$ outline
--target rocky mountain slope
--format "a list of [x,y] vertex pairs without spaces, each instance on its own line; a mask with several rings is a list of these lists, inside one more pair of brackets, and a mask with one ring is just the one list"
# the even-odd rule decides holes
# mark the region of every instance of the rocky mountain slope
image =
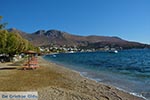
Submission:
[[125,40],[122,39],[118,37],[100,36],[81,36],[75,35],[65,32],[64,32],[57,30],[50,30],[46,31],[44,30],[40,30],[30,34],[28,33],[23,32],[19,30],[13,28],[8,30],[8,31],[13,32],[18,32],[21,36],[30,41],[33,45],[38,46],[48,46],[53,45],[62,46],[66,45],[67,46],[74,46],[88,48],[99,48],[107,46],[112,47],[121,47],[125,49],[132,48],[141,48],[150,47],[149,45],[136,42],[132,42]]

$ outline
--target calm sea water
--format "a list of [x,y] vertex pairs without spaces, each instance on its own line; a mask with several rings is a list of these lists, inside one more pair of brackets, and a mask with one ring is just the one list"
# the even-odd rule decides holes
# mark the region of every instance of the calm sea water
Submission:
[[110,85],[115,86],[128,92],[137,94],[137,95],[145,97],[149,100],[150,100],[150,50],[146,49],[142,50],[138,50],[134,49],[135,50],[123,50],[116,54],[105,52],[97,52],[77,53],[67,53],[48,55],[44,56],[45,59],[64,66],[77,71],[81,73],[83,76],[96,80],[96,81],[105,83]]

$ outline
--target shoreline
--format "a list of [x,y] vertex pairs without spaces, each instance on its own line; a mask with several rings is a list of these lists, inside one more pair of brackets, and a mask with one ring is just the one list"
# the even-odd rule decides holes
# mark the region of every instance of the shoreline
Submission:
[[[77,73],[81,75],[83,77],[96,82],[103,85],[103,84],[108,86],[113,87],[117,89],[126,93],[128,93],[134,96],[142,98],[146,100],[146,98],[144,96],[140,95],[139,95],[136,93],[127,91],[123,89],[116,86],[111,85],[101,82],[100,82],[97,80],[93,78],[87,77],[83,75],[82,74],[82,73],[77,71]],[[64,66],[63,65],[63,67],[64,67]],[[75,70],[75,72],[76,72],[76,71]]]
[[[99,81],[97,81],[101,79],[96,80],[96,79],[85,76],[83,76],[85,75],[81,73],[83,72],[80,72],[73,70],[74,71],[81,75],[81,77],[87,78],[89,80],[95,81],[95,82],[103,85],[103,84],[108,86],[113,87],[117,89],[126,93],[128,93],[134,96],[142,98],[146,100],[147,100],[144,96],[140,95],[139,95],[136,93],[127,91],[123,89],[116,86],[110,85]],[[63,67],[65,67],[64,65]],[[71,68],[70,70],[72,70]],[[58,63],[58,65],[59,65],[59,64]]]
[[[5,67],[12,68],[16,68],[14,69],[8,69],[0,70],[1,71],[0,76],[0,91],[37,91],[39,95],[39,99],[37,100],[143,100],[145,99],[130,94],[122,91],[112,86],[107,85],[102,83],[99,83],[95,81],[82,76],[80,73],[73,70],[69,69],[64,66],[60,66],[54,63],[52,63],[46,60],[41,57],[38,57],[38,61],[40,67],[35,70],[20,70],[21,67],[22,69],[22,63],[21,61],[20,65],[10,64],[5,64]],[[3,63],[2,65],[1,63],[0,67],[4,67]]]
[[[137,93],[132,93],[127,91],[114,86],[112,86],[102,82],[98,82],[97,80],[87,77],[82,74],[83,73],[78,71],[65,67],[64,65],[60,65],[56,63],[49,61],[43,58],[41,58],[52,64],[56,64],[55,65],[66,69],[72,72],[76,72],[74,73],[81,75],[79,76],[85,79],[96,83],[97,84],[103,85],[111,88],[114,88],[120,91],[121,92],[125,92],[123,93],[128,94],[136,97],[142,100],[146,100],[146,98],[142,96],[135,94]],[[136,98],[135,100],[137,100]],[[122,99],[121,98],[121,100],[122,100]],[[123,100],[124,100],[124,99],[123,98]],[[128,100],[128,99],[127,98],[127,100]],[[129,98],[129,100],[130,100],[130,99]],[[134,100],[134,99],[133,98],[133,100]]]
[[[81,75],[80,76],[89,80],[95,81],[96,83],[100,84],[105,85],[116,88],[117,89],[126,93],[130,93],[129,94],[137,97],[142,98],[145,100],[148,100],[143,96],[133,92],[129,92],[129,91],[123,89],[113,85],[110,85],[106,83],[101,82],[93,78],[87,77],[89,76],[87,76],[83,74],[87,72],[81,72],[67,67],[66,68],[65,65],[53,62],[54,61],[50,61],[46,59],[44,59],[44,56],[41,58],[49,62],[50,63],[52,63],[62,67],[65,67],[65,68],[70,70],[71,71],[72,71],[76,73]],[[52,55],[56,55],[54,54],[49,54]],[[99,78],[99,80],[100,80],[100,79]]]

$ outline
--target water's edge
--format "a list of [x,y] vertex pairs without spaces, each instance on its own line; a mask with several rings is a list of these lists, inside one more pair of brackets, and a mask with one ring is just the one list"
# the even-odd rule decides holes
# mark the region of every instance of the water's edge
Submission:
[[[101,79],[96,79],[89,77],[84,74],[84,72],[77,71],[77,70],[66,67],[64,66],[66,65],[60,64],[59,64],[50,60],[48,60],[44,58],[45,56],[42,57],[42,58],[47,61],[51,63],[53,63],[59,66],[65,67],[66,68],[74,72],[79,74],[80,76],[85,78],[89,80],[95,81],[95,82],[109,86],[115,87],[117,89],[126,93],[129,93],[131,95],[142,98],[146,100],[149,100],[147,99],[143,96],[136,93],[127,91],[116,86],[112,85],[99,81]],[[53,55],[53,54],[52,53],[52,55]]]

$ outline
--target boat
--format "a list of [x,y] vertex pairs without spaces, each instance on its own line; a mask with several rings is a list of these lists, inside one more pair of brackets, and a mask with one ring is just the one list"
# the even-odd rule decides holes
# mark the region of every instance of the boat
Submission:
[[55,53],[54,55],[51,56],[56,57]]
[[107,52],[112,53],[118,53],[118,51],[116,50],[110,50]]

